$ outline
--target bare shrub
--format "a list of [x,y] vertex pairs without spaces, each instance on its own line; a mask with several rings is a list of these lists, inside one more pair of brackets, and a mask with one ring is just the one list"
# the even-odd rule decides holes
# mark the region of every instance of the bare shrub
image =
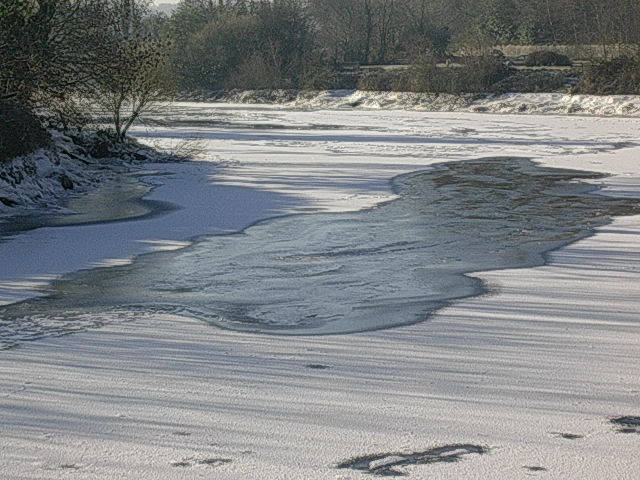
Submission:
[[549,50],[538,50],[528,54],[525,58],[524,62],[526,66],[571,66],[572,63],[568,56]]
[[554,92],[566,90],[566,85],[575,79],[576,71],[561,71],[542,69],[540,70],[518,70],[506,78],[492,85],[491,91],[495,93],[506,93],[510,92],[529,93],[541,93]]
[[393,71],[378,70],[366,74],[359,79],[357,88],[361,90],[376,91],[400,91],[407,90],[407,71]]
[[190,136],[171,143],[162,142],[162,143],[157,142],[153,144],[153,148],[165,154],[167,158],[177,161],[190,160],[198,160],[202,159],[206,156],[207,148],[206,140],[204,138],[197,136]]
[[587,66],[581,79],[577,86],[573,89],[573,93],[578,93],[602,95],[621,94],[640,94],[640,56],[633,57],[619,57],[592,64]]
[[409,72],[407,83],[407,89],[414,92],[447,93],[457,94],[462,93],[476,93],[489,92],[494,84],[506,78],[512,73],[501,59],[491,55],[484,55],[465,59],[463,64],[441,65],[437,64],[433,59],[426,59],[412,66]]

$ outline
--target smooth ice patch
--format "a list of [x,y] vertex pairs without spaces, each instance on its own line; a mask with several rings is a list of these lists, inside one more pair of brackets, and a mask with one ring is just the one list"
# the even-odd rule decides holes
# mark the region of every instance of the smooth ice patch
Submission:
[[113,308],[144,312],[167,311],[196,317],[223,328],[281,334],[332,334],[365,331],[416,323],[451,300],[483,292],[481,282],[464,274],[484,270],[532,266],[544,263],[544,253],[580,238],[608,221],[609,216],[640,213],[637,200],[589,195],[596,188],[579,182],[575,178],[596,178],[597,174],[539,167],[525,159],[493,158],[436,165],[428,172],[401,177],[396,180],[398,199],[361,212],[294,215],[261,222],[238,234],[202,237],[188,248],[139,256],[131,265],[81,272],[53,285],[50,296],[0,309],[1,325],[44,316],[71,317]]

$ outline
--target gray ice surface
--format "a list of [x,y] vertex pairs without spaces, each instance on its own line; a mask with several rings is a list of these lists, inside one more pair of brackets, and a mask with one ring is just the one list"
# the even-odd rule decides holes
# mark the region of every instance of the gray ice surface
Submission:
[[115,309],[133,314],[167,311],[196,317],[220,327],[275,334],[338,334],[386,328],[422,321],[451,300],[484,292],[480,282],[464,274],[484,270],[543,265],[545,253],[578,239],[607,222],[610,216],[640,213],[638,200],[590,195],[595,188],[575,179],[596,178],[599,174],[539,167],[527,159],[492,158],[436,165],[431,171],[399,177],[394,182],[399,199],[366,210],[348,213],[294,215],[263,221],[237,234],[199,237],[192,246],[180,250],[142,255],[130,265],[84,271],[54,283],[48,296],[0,308],[0,331],[9,345],[14,337],[29,338],[30,332],[65,331],[65,322],[74,322]]

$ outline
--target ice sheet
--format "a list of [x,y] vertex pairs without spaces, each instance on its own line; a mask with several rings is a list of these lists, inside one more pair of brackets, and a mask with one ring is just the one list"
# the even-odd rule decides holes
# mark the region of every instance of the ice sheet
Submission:
[[[639,434],[623,434],[611,419],[640,415],[640,331],[638,324],[640,289],[640,216],[618,218],[592,236],[553,252],[548,266],[487,272],[473,276],[486,282],[492,294],[458,301],[434,315],[429,322],[373,332],[331,336],[291,337],[216,329],[198,319],[157,312],[150,315],[135,314],[123,322],[119,312],[104,312],[105,327],[69,336],[25,343],[19,348],[2,351],[0,383],[0,467],[4,478],[39,480],[136,478],[142,480],[170,480],[209,477],[223,480],[308,479],[368,479],[365,471],[335,468],[365,457],[390,462],[462,446],[488,448],[487,455],[467,454],[457,462],[406,464],[398,469],[410,479],[530,479],[533,475],[556,480],[577,479],[640,478]],[[329,111],[311,112],[280,110],[274,113],[283,122],[341,124],[356,132],[367,128],[445,138],[469,137],[504,139],[504,143],[365,144],[252,142],[207,140],[207,152],[222,169],[215,173],[216,182],[245,187],[223,205],[230,214],[215,225],[223,231],[236,214],[262,213],[245,195],[259,189],[285,193],[296,199],[285,211],[342,211],[368,207],[393,197],[388,178],[440,162],[501,155],[530,157],[546,165],[616,174],[595,182],[607,184],[606,194],[638,196],[640,147],[612,148],[616,142],[638,142],[639,119],[400,112]],[[275,109],[213,105],[182,105],[180,109],[236,118],[251,114],[258,117]],[[178,194],[188,199],[192,179],[185,177]]]
[[146,313],[162,311],[194,316],[217,326],[268,333],[291,334],[330,334],[360,332],[416,323],[451,300],[482,293],[481,283],[464,275],[472,272],[541,265],[545,253],[581,238],[607,222],[609,216],[640,213],[639,200],[588,195],[595,188],[575,181],[579,178],[599,178],[594,173],[544,168],[522,159],[492,158],[435,165],[430,172],[402,177],[396,182],[397,199],[369,209],[347,213],[293,215],[260,223],[239,234],[201,237],[190,247],[175,251],[143,255],[130,265],[84,272],[53,284],[47,297],[0,309],[0,336],[7,345],[32,335],[62,334],[70,324],[74,330],[97,323],[91,316],[112,309]]

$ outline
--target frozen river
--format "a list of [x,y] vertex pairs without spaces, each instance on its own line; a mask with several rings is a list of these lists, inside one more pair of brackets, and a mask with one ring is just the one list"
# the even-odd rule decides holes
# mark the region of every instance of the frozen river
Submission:
[[[550,479],[640,478],[639,446],[640,358],[640,215],[632,216],[640,189],[640,118],[415,112],[365,109],[305,110],[274,106],[183,103],[165,107],[152,127],[136,129],[138,138],[176,148],[184,137],[197,137],[202,154],[196,162],[144,166],[132,176],[153,188],[146,198],[162,209],[134,220],[37,228],[0,241],[0,292],[5,302],[26,301],[3,307],[0,318],[3,349],[0,353],[0,470],[4,478],[49,480],[135,478],[140,480],[213,479],[364,479],[376,472],[422,479],[483,478],[511,480],[540,475]],[[82,201],[78,220],[99,219],[105,193],[115,211],[130,192],[108,189]],[[587,100],[603,108],[615,102],[609,97]],[[535,97],[541,110],[549,97]]]
[[480,282],[464,274],[480,271],[543,265],[545,253],[581,238],[607,222],[610,216],[640,213],[638,201],[590,195],[592,188],[575,181],[579,178],[598,178],[585,172],[537,167],[528,160],[490,158],[435,165],[432,171],[396,180],[397,199],[357,212],[301,214],[264,221],[237,234],[199,237],[191,246],[174,251],[144,255],[125,266],[88,270],[54,283],[47,296],[0,309],[0,317],[11,333],[23,337],[46,335],[48,330],[64,333],[66,329],[91,325],[111,309],[126,317],[160,311],[190,315],[221,327],[281,334],[331,334],[357,332],[410,324],[425,320],[428,314],[455,299],[484,292]]
[[[281,108],[202,104],[176,104],[164,116],[155,118],[155,127],[135,131],[140,138],[177,149],[181,140],[192,138],[203,152],[200,162],[149,166],[142,179],[155,188],[147,198],[174,206],[161,214],[132,221],[40,228],[16,236],[0,244],[6,267],[0,276],[8,302],[37,294],[45,297],[5,307],[0,314],[0,336],[7,347],[23,340],[82,329],[161,310],[193,316],[222,327],[285,334],[347,333],[415,323],[454,299],[482,293],[481,283],[464,275],[476,271],[539,265],[548,251],[581,238],[612,215],[633,214],[635,203],[589,195],[591,188],[571,180],[580,177],[602,182],[599,175],[576,171],[540,168],[523,156],[565,160],[583,156],[591,167],[599,163],[593,156],[625,147],[624,138],[580,134],[582,119],[573,119],[572,132],[545,124],[524,117],[400,112],[286,110]],[[419,175],[393,176],[417,170],[427,170]]]

